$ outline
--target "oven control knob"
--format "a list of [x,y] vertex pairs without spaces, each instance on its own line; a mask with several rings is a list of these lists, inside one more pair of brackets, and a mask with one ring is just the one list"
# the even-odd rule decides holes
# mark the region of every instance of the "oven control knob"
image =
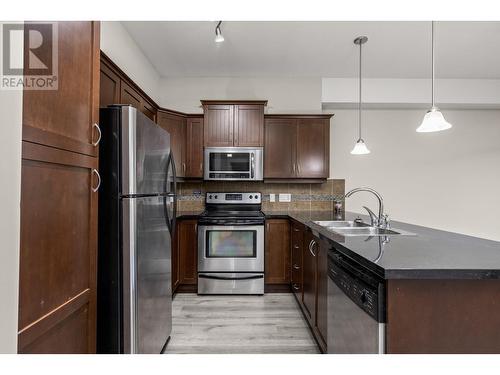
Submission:
[[209,199],[212,199],[212,195],[209,195]]
[[249,199],[253,199],[253,196],[251,195],[250,194]]
[[216,199],[218,199],[218,196],[216,195],[213,197]]

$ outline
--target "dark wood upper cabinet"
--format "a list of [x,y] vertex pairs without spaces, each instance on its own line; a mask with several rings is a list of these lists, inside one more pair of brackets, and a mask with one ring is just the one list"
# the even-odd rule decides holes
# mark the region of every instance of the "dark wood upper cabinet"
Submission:
[[192,178],[203,178],[203,147],[204,131],[203,116],[199,116],[195,117],[187,117],[186,142],[186,172],[185,177]]
[[265,124],[264,179],[287,179],[320,180],[328,179],[329,173],[329,140],[330,115],[266,115]]
[[270,284],[290,284],[290,225],[288,219],[271,219],[266,221],[265,244],[265,283]]
[[157,112],[158,106],[133,82],[101,51],[100,62],[100,76],[101,80],[100,87],[100,107],[104,107],[113,104],[127,104],[134,107],[156,123]]
[[120,87],[121,81],[120,77],[106,62],[101,59],[100,74],[100,107],[105,107],[109,105],[114,104],[120,103],[121,88]]
[[[43,144],[65,150],[86,154],[92,156],[98,156],[98,147],[93,144],[99,135],[93,124],[98,123],[99,87],[99,46],[100,30],[98,22],[58,22],[58,90],[23,90],[23,140]],[[29,52],[26,48],[24,60],[27,64]],[[49,47],[46,42],[41,48]],[[39,54],[45,52],[37,50]]]
[[171,148],[175,163],[176,173],[178,177],[184,177],[186,172],[185,152],[186,148],[186,117],[180,115],[175,113],[167,112],[159,110],[158,113],[158,119],[157,124],[170,133],[170,138]]
[[179,283],[185,285],[197,285],[197,249],[198,251],[197,242],[197,219],[193,220],[183,220],[179,221],[177,239],[178,239],[179,269]]
[[296,139],[296,127],[297,121],[294,119],[287,119],[271,118],[265,120],[264,172],[264,178],[291,178],[295,177],[295,152],[297,140]]
[[139,110],[141,109],[141,96],[139,92],[126,82],[122,80],[121,85],[120,105],[121,104],[127,104],[132,106]]
[[313,118],[309,119],[299,119],[297,127],[296,169],[296,175],[300,178],[328,178],[329,174],[329,126],[330,124],[328,119],[320,119]]
[[207,147],[232,147],[233,145],[234,109],[234,106],[230,105],[221,105],[212,104],[208,105],[204,105],[204,145]]
[[243,104],[241,105],[235,105],[234,110],[234,146],[245,147],[260,147],[264,146],[264,106],[259,104],[255,105],[252,104],[248,105]]
[[150,119],[155,122],[156,122],[157,118],[157,110],[155,106],[143,98],[142,99],[140,111],[144,114]]
[[254,147],[263,146],[263,141],[264,107],[268,101],[211,101],[203,100],[202,103],[204,111],[204,145],[207,147],[220,147],[247,146]]

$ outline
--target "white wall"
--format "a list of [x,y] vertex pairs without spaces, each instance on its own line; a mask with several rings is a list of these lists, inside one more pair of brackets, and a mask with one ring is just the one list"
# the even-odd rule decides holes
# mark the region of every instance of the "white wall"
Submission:
[[[399,108],[427,108],[431,100],[431,79],[372,79],[363,79],[363,103],[369,107],[374,105],[378,108],[382,107]],[[436,103],[443,108],[489,108],[500,109],[500,79],[437,79],[435,87]],[[322,78],[322,96],[323,108],[357,108],[359,93],[358,78]]]
[[[393,219],[500,241],[499,211],[500,207],[500,110],[455,110],[443,111],[447,120],[453,124],[453,128],[443,132],[422,134],[414,132],[425,112],[421,110],[368,110],[363,113],[363,137],[372,154],[354,157],[350,152],[357,137],[357,112],[353,110],[337,110],[332,120],[331,143],[331,175],[335,178],[346,178],[346,190],[360,186],[371,186],[383,195],[387,211]],[[377,209],[376,200],[367,193],[359,193],[347,199],[346,207],[349,211],[364,212],[361,205],[367,205],[373,209]]]
[[307,112],[321,112],[321,78],[246,78],[240,77],[236,78],[228,77],[213,78],[209,77],[175,78],[168,77],[161,80],[161,87],[160,106],[190,113],[202,113],[200,99],[268,99],[268,105],[266,109],[268,113],[283,113],[296,111]]
[[159,97],[159,84],[160,78],[159,74],[127,31],[119,21],[101,21],[101,36],[100,47],[103,52],[116,64],[145,92],[154,100],[158,103]]
[[[3,182],[1,190],[2,203],[0,213],[0,234],[1,238],[0,257],[0,301],[2,302],[0,310],[0,353],[17,353],[17,347],[19,259],[20,215],[21,148],[22,126],[22,91],[8,91],[0,90],[0,111],[2,118],[0,129],[0,166]],[[19,46],[18,52],[22,60],[22,46]],[[0,22],[0,34],[3,27]]]

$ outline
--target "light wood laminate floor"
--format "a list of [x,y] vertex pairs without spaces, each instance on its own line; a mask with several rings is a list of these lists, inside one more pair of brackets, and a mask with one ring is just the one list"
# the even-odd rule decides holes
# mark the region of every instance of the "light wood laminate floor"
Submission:
[[177,294],[173,301],[173,326],[171,339],[166,349],[166,353],[184,353],[188,354],[215,353],[319,353],[317,346],[306,322],[294,297],[291,293],[272,293],[261,296],[199,296],[195,294]]

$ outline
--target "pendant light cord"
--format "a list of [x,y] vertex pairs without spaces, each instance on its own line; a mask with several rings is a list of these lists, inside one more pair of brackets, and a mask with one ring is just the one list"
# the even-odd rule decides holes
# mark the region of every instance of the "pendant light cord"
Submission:
[[432,70],[432,83],[431,87],[432,93],[432,105],[431,109],[435,107],[435,67],[434,46],[434,21],[431,21],[431,50]]
[[361,102],[362,98],[361,92],[362,94],[362,43],[360,43],[359,46],[359,93],[358,114],[358,121],[359,139],[362,139],[362,135],[361,130],[362,132],[361,123],[362,119],[361,114],[362,110],[362,106]]

